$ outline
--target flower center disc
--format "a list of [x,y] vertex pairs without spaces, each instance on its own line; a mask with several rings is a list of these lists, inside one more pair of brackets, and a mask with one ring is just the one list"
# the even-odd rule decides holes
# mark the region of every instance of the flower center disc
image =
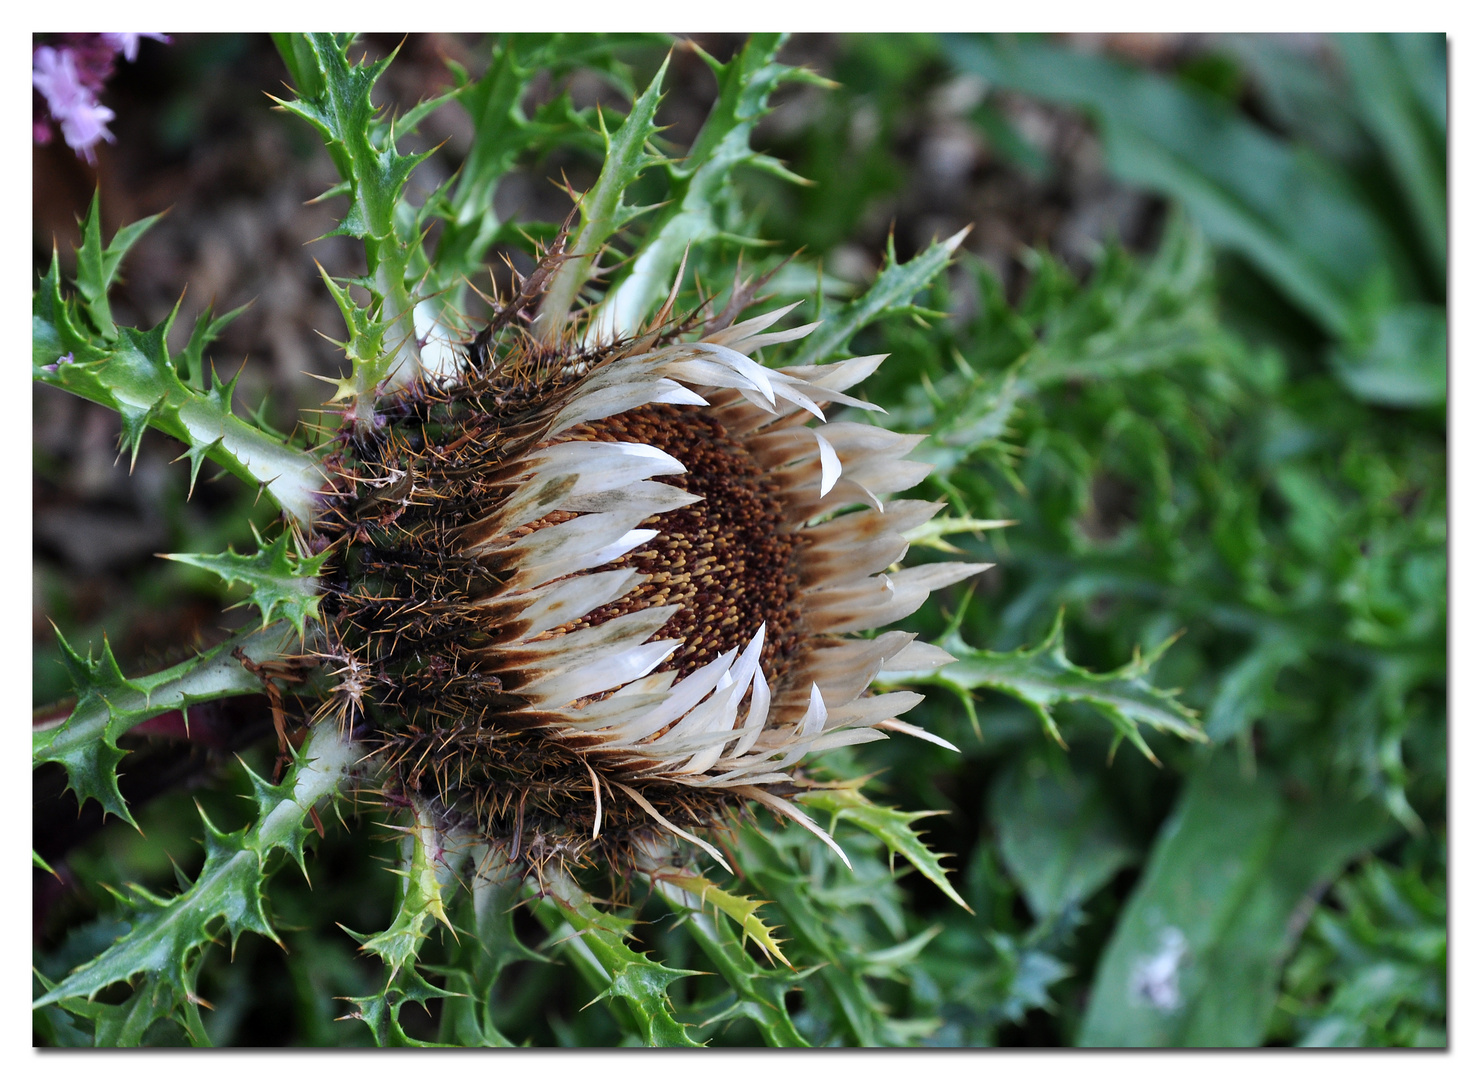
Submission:
[[761,663],[772,684],[777,683],[801,636],[796,628],[799,585],[795,559],[805,539],[787,524],[778,490],[742,445],[729,436],[722,424],[696,407],[654,404],[574,428],[569,441],[631,442],[656,447],[680,461],[688,472],[660,480],[701,497],[701,501],[648,519],[642,525],[658,530],[658,536],[601,569],[634,568],[647,579],[619,599],[551,633],[567,633],[649,607],[674,604],[681,605],[655,637],[668,640],[682,639],[684,643],[657,671],[677,670],[680,678],[731,649],[743,650],[763,622],[767,628]]

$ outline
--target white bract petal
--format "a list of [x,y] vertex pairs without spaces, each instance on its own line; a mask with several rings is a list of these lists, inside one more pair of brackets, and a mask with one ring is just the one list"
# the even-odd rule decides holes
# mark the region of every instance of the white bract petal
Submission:
[[821,482],[820,495],[825,497],[842,475],[842,464],[833,446],[820,430],[814,430],[821,464]]

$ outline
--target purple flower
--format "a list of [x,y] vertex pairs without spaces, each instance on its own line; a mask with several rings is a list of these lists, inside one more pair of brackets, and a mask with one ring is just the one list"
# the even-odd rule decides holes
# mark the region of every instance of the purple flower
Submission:
[[46,101],[52,118],[58,122],[67,144],[84,157],[91,164],[95,164],[95,146],[101,140],[112,141],[113,137],[104,125],[115,117],[112,111],[98,102],[92,90],[82,83],[71,50],[40,46],[33,53],[33,85]]
[[168,44],[170,39],[167,35],[160,33],[105,33],[100,36],[124,56],[125,60],[132,62],[136,59],[139,43],[142,38],[148,38]]
[[55,46],[69,53],[76,69],[79,83],[96,97],[100,95],[114,71],[117,48],[101,34],[91,33],[64,34]]
[[33,86],[45,102],[49,118],[38,111],[33,117],[33,141],[44,145],[51,140],[51,121],[58,124],[68,145],[91,164],[96,164],[95,149],[98,142],[115,140],[105,125],[115,117],[112,110],[100,104],[97,97],[113,70],[115,56],[120,52],[129,62],[136,58],[140,40],[145,37],[168,43],[167,35],[152,33],[66,35],[60,47],[41,45],[33,51]]

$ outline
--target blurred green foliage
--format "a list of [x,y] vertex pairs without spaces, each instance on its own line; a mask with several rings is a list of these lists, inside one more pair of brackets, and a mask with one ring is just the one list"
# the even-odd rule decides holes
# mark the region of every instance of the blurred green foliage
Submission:
[[[1333,36],[1342,70],[1322,87],[1326,100],[1343,95],[1354,102],[1353,149],[1339,156],[1321,152],[1301,138],[1280,139],[1205,86],[1215,55],[1195,63],[1187,77],[1176,81],[1102,56],[1084,55],[1040,41],[1005,38],[949,38],[944,46],[954,65],[996,86],[1084,109],[1096,120],[1110,170],[1129,183],[1163,193],[1183,204],[1214,242],[1238,254],[1329,337],[1326,361],[1345,387],[1361,400],[1400,407],[1443,403],[1446,369],[1445,271],[1446,267],[1446,57],[1441,36],[1352,34]],[[1268,97],[1281,104],[1311,76],[1275,37],[1247,37],[1238,44]],[[1221,59],[1224,83],[1236,70],[1231,56]]]

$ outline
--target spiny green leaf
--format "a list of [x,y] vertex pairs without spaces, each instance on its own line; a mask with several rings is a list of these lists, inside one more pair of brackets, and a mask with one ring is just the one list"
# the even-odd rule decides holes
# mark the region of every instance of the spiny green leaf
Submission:
[[[310,98],[316,98],[324,93],[324,79],[320,73],[317,61],[307,35],[290,33],[274,32],[271,36],[275,46],[288,69],[298,93]],[[353,41],[354,34],[338,34],[338,38],[346,46]]]
[[[950,473],[967,461],[986,453],[1020,494],[1027,495],[1012,460],[1021,451],[1009,429],[1023,402],[1037,400],[1047,388],[1067,381],[1108,383],[1144,372],[1220,362],[1239,348],[1216,320],[1210,245],[1182,214],[1172,214],[1157,254],[1148,264],[1136,264],[1118,247],[1106,247],[1087,286],[1079,288],[1057,262],[1034,251],[1024,254],[1036,272],[1022,305],[1031,318],[1009,305],[998,281],[984,264],[970,256],[964,260],[980,295],[990,336],[966,345],[970,361],[952,344],[953,370],[925,380],[916,404],[891,410],[888,423],[898,431],[928,431],[928,438],[911,456],[936,466],[935,481],[949,484]],[[996,360],[984,365],[976,358],[988,345]]]
[[914,964],[927,945],[943,930],[939,925],[929,927],[901,943],[861,954],[862,968],[865,972],[876,977],[889,977],[901,968]]
[[69,303],[62,293],[62,280],[58,253],[54,247],[52,259],[33,296],[33,332],[32,355],[33,369],[52,370],[62,365],[97,360],[105,354],[92,343],[91,334],[82,323],[75,303]]
[[[156,1039],[144,1040],[157,1020],[170,1019],[183,1029],[191,1044],[197,1046],[211,1046],[211,1040],[205,1031],[200,1012],[201,1001],[195,991],[200,965],[198,956],[189,966],[184,981],[177,981],[160,973],[146,973],[140,977],[138,986],[124,1001],[112,1004],[81,998],[66,998],[37,1012],[64,1010],[91,1025],[91,1045],[98,1047],[133,1047],[156,1044]],[[36,971],[35,976],[44,993],[55,989],[56,984]]]
[[312,125],[319,133],[346,186],[334,189],[348,196],[349,206],[338,227],[329,234],[355,237],[363,243],[368,271],[362,282],[372,295],[362,319],[345,313],[353,372],[348,384],[356,418],[361,425],[372,423],[375,398],[388,379],[393,386],[405,385],[419,375],[419,359],[407,276],[415,253],[420,251],[421,233],[417,217],[402,205],[404,188],[413,170],[433,152],[407,155],[397,152],[395,122],[382,118],[370,95],[395,54],[375,63],[352,63],[348,57],[353,38],[320,33],[278,38],[277,47],[298,77],[298,98],[277,104]]
[[414,824],[406,830],[410,849],[405,868],[397,871],[404,883],[399,905],[391,926],[379,934],[366,936],[351,933],[361,944],[363,950],[379,956],[389,970],[389,982],[393,984],[402,969],[413,968],[432,921],[440,922],[450,930],[451,926],[444,905],[436,867],[429,851],[435,838],[433,823],[423,813],[418,813]]
[[[182,382],[194,389],[204,392],[210,392],[206,384],[204,354],[206,348],[217,339],[223,330],[249,308],[250,303],[240,306],[217,318],[213,318],[214,306],[209,304],[197,319],[185,348],[181,352],[176,362],[176,370]],[[213,380],[218,391],[220,386],[219,380]],[[225,398],[225,404],[229,407],[230,395]],[[227,386],[234,388],[235,382],[234,378]]]
[[[839,861],[829,855],[809,872],[797,863],[798,848],[821,848],[821,842],[797,830],[778,835],[747,828],[739,838],[746,875],[757,883],[757,889],[777,904],[793,937],[789,946],[794,954],[819,965],[814,976],[801,983],[814,1011],[831,1012],[835,1035],[861,1046],[907,1045],[918,1036],[901,1028],[868,983],[858,945],[867,932],[847,908],[878,901],[879,878],[858,887],[858,876],[873,869],[885,883],[890,876],[887,867],[858,858],[851,873],[842,868]],[[826,882],[826,874],[846,875],[847,888],[854,890],[849,900]]]
[[551,958],[524,945],[519,939],[513,920],[521,882],[517,867],[511,867],[497,849],[484,845],[469,853],[473,870],[470,881],[472,925],[461,929],[451,945],[449,964],[424,969],[443,978],[448,992],[456,992],[443,1003],[439,1038],[465,1046],[511,1046],[494,1021],[501,973],[510,963],[526,960],[546,965]]
[[[63,661],[77,696],[77,705],[61,727],[33,736],[33,763],[54,762],[66,767],[70,787],[75,793],[80,807],[89,797],[99,802],[105,814],[112,813],[137,827],[118,789],[116,769],[126,752],[116,746],[116,737],[130,726],[130,707],[141,699],[147,704],[150,696],[147,688],[124,678],[105,637],[99,659],[79,655],[57,631]],[[82,739],[82,728],[90,728]]]
[[191,704],[261,691],[261,679],[247,670],[232,654],[238,647],[256,663],[279,656],[289,641],[282,627],[275,627],[238,635],[194,658],[152,675],[124,679],[105,639],[99,659],[80,657],[58,633],[63,659],[77,693],[78,703],[63,723],[33,733],[33,766],[49,761],[63,765],[80,802],[93,797],[105,810],[133,823],[117,787],[116,766],[126,752],[117,747],[116,738],[143,721],[174,709],[188,710]]
[[59,763],[66,769],[69,789],[74,792],[80,807],[91,798],[99,803],[104,815],[113,814],[137,828],[137,824],[123,799],[117,783],[117,768],[127,752],[112,742],[99,739],[69,747],[65,753],[36,755],[36,763],[49,762]]
[[755,900],[728,892],[700,875],[677,873],[661,873],[657,879],[692,895],[698,899],[701,911],[705,905],[712,904],[717,911],[721,911],[739,926],[747,939],[755,942],[763,951],[782,963],[791,966],[781,951],[772,931],[756,913],[765,902]]
[[519,939],[513,920],[521,878],[516,867],[509,865],[494,846],[474,853],[472,861],[475,868],[471,887],[474,922],[473,934],[479,946],[476,952],[478,962],[473,969],[489,984],[507,964],[521,960],[543,963],[550,961],[548,957],[524,945]]
[[[281,850],[294,860],[307,878],[305,843],[314,830],[302,813],[294,813],[296,789],[303,779],[301,770],[290,775],[277,785],[272,784],[241,761],[241,767],[252,787],[258,813],[257,818],[259,830],[271,820],[272,829],[262,851]],[[177,867],[177,876],[182,877],[182,888],[189,887]]]
[[786,969],[763,968],[750,954],[729,923],[693,910],[689,899],[674,894],[665,877],[658,879],[659,889],[673,910],[686,913],[684,927],[739,998],[731,1008],[706,1020],[704,1027],[718,1023],[732,1015],[743,1014],[754,1021],[768,1045],[799,1047],[810,1045],[797,1030],[785,1002],[786,994],[803,975]]
[[206,862],[193,884],[181,894],[167,899],[134,884],[126,895],[114,893],[130,914],[131,929],[96,957],[73,971],[32,1004],[36,1008],[74,998],[90,999],[107,986],[145,973],[191,987],[191,964],[215,938],[219,926],[229,931],[233,941],[247,929],[277,941],[263,905],[263,889],[270,872],[266,859],[275,849],[292,849],[306,816],[320,798],[334,793],[357,759],[357,751],[331,724],[317,727],[295,762],[289,779],[280,788],[282,798],[260,802],[262,812],[255,823],[237,832],[224,833],[216,829],[201,811]]
[[866,292],[837,313],[829,316],[820,328],[809,335],[792,360],[793,364],[816,364],[844,351],[854,334],[888,312],[909,306],[914,297],[924,290],[949,263],[952,254],[964,239],[968,230],[963,230],[942,241],[936,241],[905,264],[897,263],[892,236],[889,240],[884,266]]
[[1116,731],[1116,740],[1129,739],[1150,761],[1157,761],[1139,730],[1141,724],[1191,740],[1206,742],[1206,735],[1193,723],[1196,714],[1178,701],[1175,692],[1156,688],[1146,678],[1149,670],[1175,639],[1169,638],[1154,650],[1113,671],[1098,674],[1077,666],[1066,657],[1063,636],[1063,612],[1061,608],[1046,639],[1038,645],[1003,654],[971,648],[955,633],[940,643],[958,659],[937,671],[906,678],[909,683],[928,683],[946,687],[963,696],[976,689],[989,688],[1016,698],[1032,710],[1054,741],[1064,743],[1051,709],[1066,701],[1087,703],[1108,719]]
[[1005,528],[1015,525],[1015,521],[1003,519],[979,519],[968,517],[942,516],[933,519],[906,532],[903,537],[910,545],[935,549],[950,553],[960,553],[961,549],[945,541],[943,537],[964,533],[974,533]]
[[838,819],[852,822],[882,841],[892,853],[900,854],[953,901],[969,912],[969,906],[948,881],[938,855],[928,849],[911,826],[916,820],[935,815],[938,811],[903,811],[874,804],[855,786],[811,790],[797,797],[797,801],[818,810],[832,815],[834,828]]
[[623,1002],[635,1033],[649,1046],[698,1046],[674,1015],[666,988],[677,979],[700,972],[671,969],[632,950],[625,942],[630,933],[631,921],[596,909],[588,896],[566,877],[556,883],[556,888],[533,909],[547,928],[556,931],[555,942],[586,961],[580,965],[588,978],[600,991],[596,1000],[610,999]]
[[348,56],[352,41],[326,33],[303,34],[292,42],[291,54],[295,66],[316,86],[298,86],[298,99],[277,102],[285,111],[302,118],[318,130],[344,179],[350,184],[350,211],[335,234],[384,240],[392,234],[396,201],[416,162],[425,156],[400,155],[393,147],[377,148],[375,136],[385,136],[385,125],[370,97],[375,84],[393,59],[393,55],[374,63],[352,63]]
[[[672,286],[672,277],[688,249],[722,235],[719,216],[730,195],[732,179],[740,165],[780,165],[749,147],[754,128],[769,111],[768,97],[784,82],[809,81],[832,85],[804,69],[774,62],[787,36],[783,34],[753,35],[735,57],[723,65],[704,54],[719,83],[719,95],[685,159],[665,163],[670,196],[649,225],[651,230],[629,275],[615,289],[602,305],[602,328],[620,335],[634,333],[659,299]],[[800,178],[785,172],[787,179],[803,182]]]
[[288,550],[289,533],[285,531],[270,545],[261,548],[251,555],[239,555],[232,551],[214,555],[187,553],[165,555],[168,559],[210,571],[229,584],[246,584],[253,590],[249,601],[260,609],[264,628],[278,617],[287,618],[302,638],[308,620],[318,619],[320,599],[318,577],[328,556],[327,552],[311,557],[290,556]]
[[115,280],[123,256],[162,215],[155,215],[120,228],[106,248],[101,244],[100,189],[95,192],[82,226],[83,244],[77,251],[78,262],[77,289],[92,324],[105,340],[111,341],[117,338],[117,328],[113,321],[107,294]]
[[[262,485],[288,515],[309,521],[319,505],[318,491],[324,482],[316,459],[232,414],[229,383],[206,392],[180,378],[198,369],[199,359],[187,346],[188,356],[172,360],[165,342],[179,307],[163,322],[150,330],[114,328],[112,340],[98,339],[85,329],[77,298],[63,298],[56,256],[33,297],[33,378],[116,410],[122,419],[122,446],[134,456],[145,426],[152,426],[185,443],[192,461],[192,477],[202,458],[209,458],[250,483]],[[190,341],[201,349],[224,320],[213,320],[207,312],[194,327]]]
[[344,1018],[362,1020],[370,1029],[377,1045],[383,1047],[437,1047],[445,1044],[414,1039],[405,1032],[399,1021],[400,1009],[410,1003],[422,1005],[435,998],[448,998],[456,996],[449,991],[436,988],[415,971],[414,965],[408,964],[398,970],[385,990],[377,994],[350,999],[358,1007]]
[[234,938],[247,929],[275,938],[263,911],[261,890],[263,877],[259,854],[246,845],[246,830],[228,835],[217,831],[202,812],[201,819],[205,829],[206,863],[190,890],[169,900],[135,885],[128,895],[116,894],[121,903],[132,910],[132,929],[101,955],[72,972],[32,1006],[36,1007],[75,997],[90,999],[110,984],[130,979],[140,973],[158,973],[173,981],[183,981],[188,964],[214,939],[214,927],[223,922]]
[[[493,243],[510,238],[494,209],[494,195],[500,181],[520,158],[556,147],[580,147],[597,154],[605,146],[594,121],[594,109],[576,110],[567,92],[537,108],[531,117],[522,110],[531,83],[544,73],[556,81],[575,68],[603,68],[618,85],[626,81],[610,70],[610,54],[626,35],[507,34],[494,40],[491,63],[483,76],[475,81],[463,81],[454,93],[473,124],[473,141],[457,174],[423,205],[420,218],[423,229],[435,216],[443,222],[433,259],[417,261],[412,272],[445,311],[461,312],[468,279],[480,271],[484,255]],[[655,34],[640,40],[661,40]]]
[[601,132],[606,144],[606,159],[595,186],[580,200],[580,225],[570,242],[568,256],[555,270],[533,326],[536,333],[548,341],[556,338],[564,329],[571,310],[594,269],[596,259],[612,234],[636,212],[622,201],[625,191],[645,170],[663,159],[648,149],[649,142],[658,131],[654,118],[661,96],[661,87],[669,62],[666,58],[646,90],[633,104],[632,109],[614,133],[608,132],[602,115]]

